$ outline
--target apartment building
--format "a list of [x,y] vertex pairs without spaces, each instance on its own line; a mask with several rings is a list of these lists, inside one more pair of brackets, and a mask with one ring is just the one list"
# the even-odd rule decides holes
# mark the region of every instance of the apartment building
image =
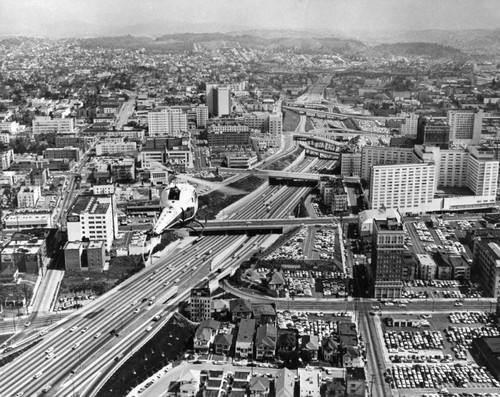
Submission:
[[191,289],[190,300],[190,311],[191,321],[199,322],[210,319],[213,311],[213,303],[210,289],[208,285],[204,285],[199,287]]
[[75,120],[72,118],[52,118],[48,116],[39,116],[34,118],[32,122],[33,134],[49,133],[66,134],[71,134],[75,132]]
[[361,179],[370,180],[371,176],[371,167],[381,164],[393,164],[410,163],[414,161],[413,149],[411,148],[390,147],[384,146],[364,146],[362,150],[361,165]]
[[469,152],[467,167],[467,187],[473,191],[476,196],[489,196],[496,197],[499,166],[499,161],[495,159],[495,153],[490,149],[476,146],[468,148]]
[[372,167],[372,175],[370,183],[370,201],[372,209],[389,208],[416,208],[424,206],[433,201],[435,190],[435,165],[428,163],[414,163],[410,164],[380,165]]
[[21,188],[17,194],[17,198],[18,208],[34,208],[38,201],[41,196],[41,191],[40,186],[27,186]]
[[450,126],[450,141],[455,143],[474,144],[479,144],[481,140],[481,132],[484,113],[482,109],[476,110],[449,110],[447,116],[447,122]]
[[187,122],[187,115],[179,108],[167,107],[148,112],[148,116],[149,136],[181,136],[183,132],[188,130]]
[[96,150],[96,155],[98,156],[114,154],[119,154],[130,153],[134,154],[137,150],[137,142],[125,142],[123,138],[111,138],[97,144],[95,148]]

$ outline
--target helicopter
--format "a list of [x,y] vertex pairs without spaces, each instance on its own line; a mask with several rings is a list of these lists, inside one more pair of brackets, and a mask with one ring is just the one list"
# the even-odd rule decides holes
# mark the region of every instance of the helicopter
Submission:
[[192,177],[187,175],[174,173],[173,171],[162,164],[154,162],[153,164],[170,172],[174,175],[174,181],[167,186],[162,192],[160,196],[160,207],[162,208],[158,218],[152,229],[147,233],[147,237],[144,244],[149,243],[151,251],[160,241],[162,235],[174,228],[191,227],[187,225],[192,222],[204,227],[196,218],[196,214],[198,210],[198,195],[195,186],[191,184],[203,185],[208,187],[213,190],[218,190],[228,195],[243,194],[241,190],[223,185],[224,184],[211,182]]

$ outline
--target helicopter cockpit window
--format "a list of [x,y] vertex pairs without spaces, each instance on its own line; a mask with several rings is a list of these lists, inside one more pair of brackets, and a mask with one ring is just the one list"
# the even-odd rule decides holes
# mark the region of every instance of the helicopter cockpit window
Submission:
[[180,189],[176,187],[172,187],[169,192],[168,196],[168,200],[171,200],[178,201],[180,197]]

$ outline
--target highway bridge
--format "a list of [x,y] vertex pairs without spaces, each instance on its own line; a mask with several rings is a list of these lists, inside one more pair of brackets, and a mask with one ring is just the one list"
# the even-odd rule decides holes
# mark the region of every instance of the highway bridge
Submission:
[[315,181],[319,181],[325,178],[330,179],[335,179],[340,177],[337,175],[331,175],[315,174],[307,172],[284,171],[268,170],[264,170],[256,168],[251,169],[231,168],[219,168],[220,171],[225,172],[231,172],[264,176],[270,178],[280,178]]

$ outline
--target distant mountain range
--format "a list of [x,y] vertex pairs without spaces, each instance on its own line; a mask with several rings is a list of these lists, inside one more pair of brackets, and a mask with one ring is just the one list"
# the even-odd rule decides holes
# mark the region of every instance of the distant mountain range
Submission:
[[[66,36],[81,37],[85,46],[94,46],[136,48],[145,47],[168,51],[182,51],[192,49],[194,43],[205,48],[219,48],[238,45],[251,48],[270,49],[291,49],[306,53],[331,53],[343,56],[360,56],[369,58],[375,56],[428,56],[434,58],[452,58],[474,56],[493,56],[500,55],[500,30],[471,30],[461,31],[431,30],[396,32],[358,32],[350,37],[344,34],[321,31],[314,32],[287,30],[241,30],[227,24],[222,30],[227,33],[213,32],[214,27],[196,24],[166,23],[159,21],[148,24],[139,24],[126,27],[101,27],[74,21],[57,27],[57,32],[67,32]],[[56,28],[45,24],[39,31],[39,36],[51,37],[50,32]],[[0,37],[8,24],[3,24],[0,28]],[[30,37],[29,30],[38,28],[31,26],[24,35]]]

